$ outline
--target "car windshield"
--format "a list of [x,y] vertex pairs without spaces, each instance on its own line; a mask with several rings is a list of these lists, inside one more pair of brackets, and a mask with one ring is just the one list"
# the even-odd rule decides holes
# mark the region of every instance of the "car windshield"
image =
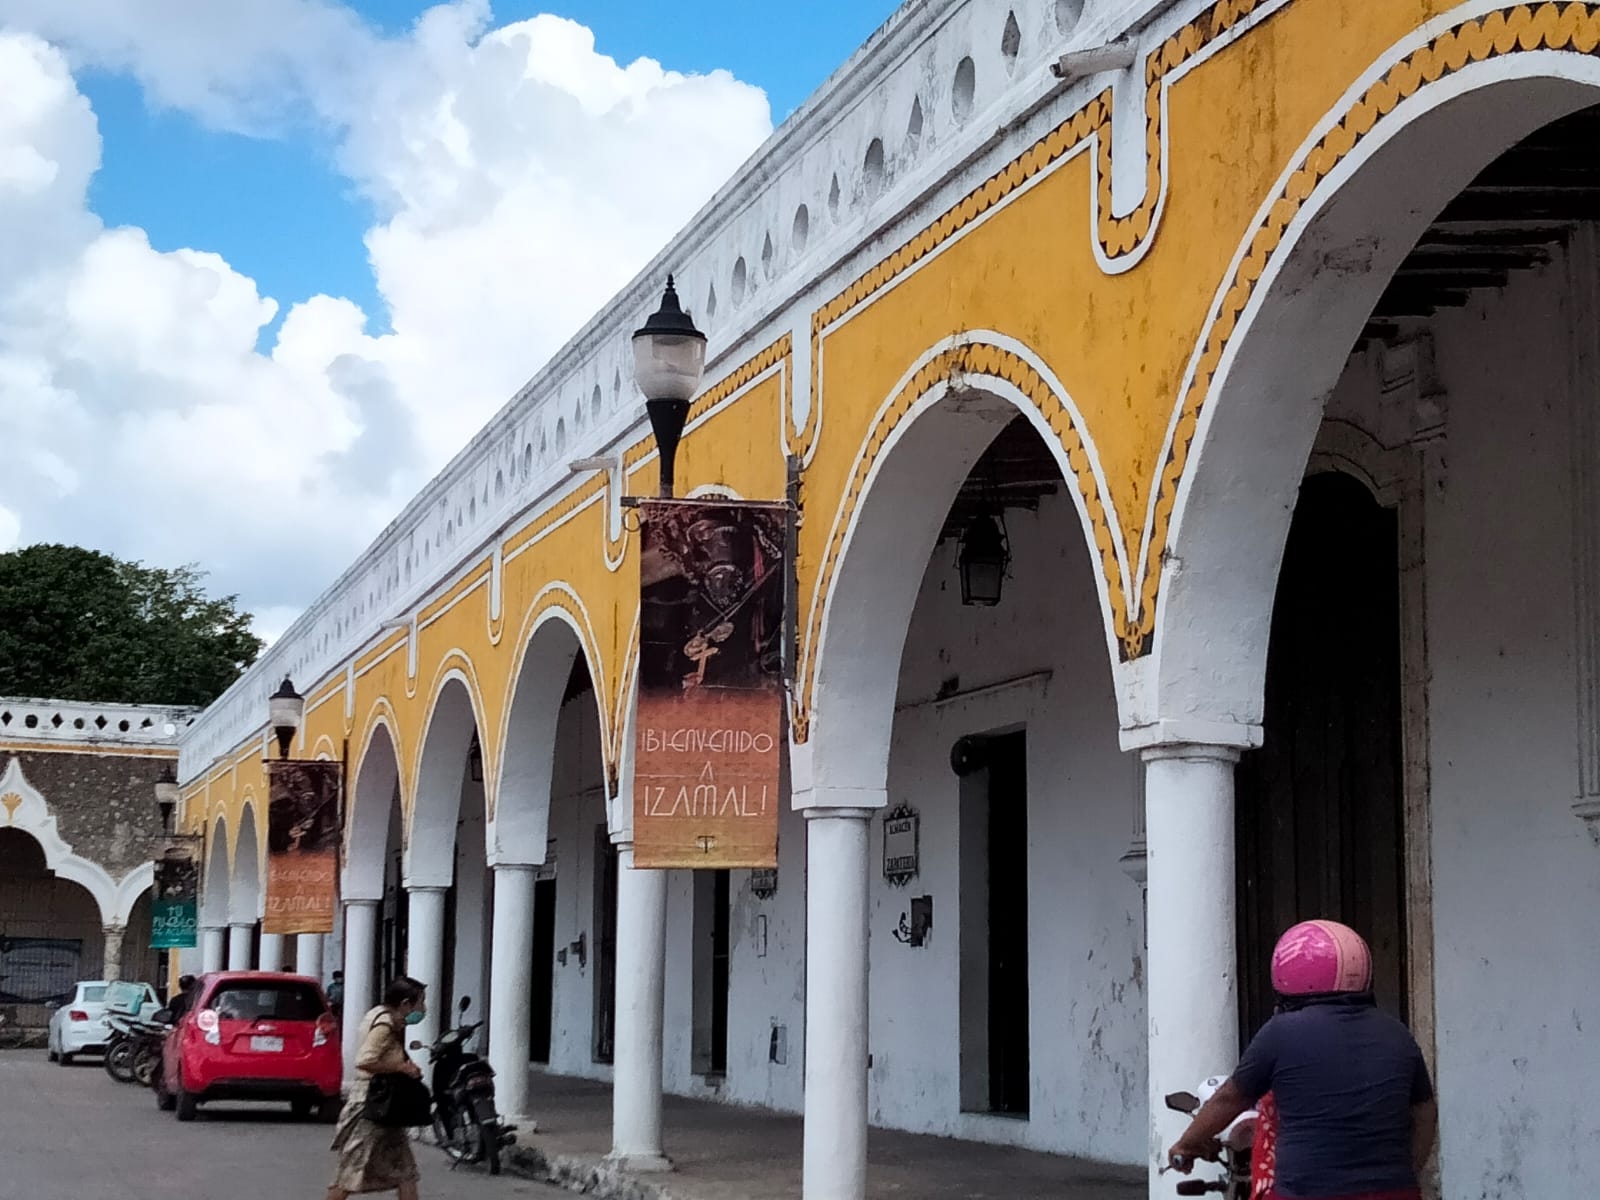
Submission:
[[309,1021],[317,1019],[327,1010],[321,995],[313,985],[288,981],[267,983],[241,981],[221,983],[211,997],[209,1005],[221,1019],[246,1021],[269,1020],[294,1021]]
[[80,1001],[87,1003],[100,1002],[104,1000],[107,989],[104,985],[82,985],[80,989]]

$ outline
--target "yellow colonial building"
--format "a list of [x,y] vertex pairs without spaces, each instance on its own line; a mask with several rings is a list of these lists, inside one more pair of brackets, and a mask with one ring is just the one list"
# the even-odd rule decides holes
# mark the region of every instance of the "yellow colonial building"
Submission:
[[[1600,1170],[1582,1029],[1597,1022],[1600,768],[1600,159],[1600,4],[1411,0],[912,0],[795,115],[642,274],[531,380],[237,685],[181,736],[184,821],[208,839],[203,966],[249,965],[262,904],[267,696],[288,676],[308,698],[293,753],[347,764],[340,930],[295,948],[302,969],[345,971],[347,1010],[362,1012],[382,974],[406,970],[433,986],[433,1014],[464,994],[483,1007],[506,1110],[527,1107],[528,1065],[614,1081],[615,1156],[633,1170],[664,1166],[662,1091],[805,1113],[807,1200],[862,1197],[869,1123],[1153,1168],[1178,1128],[1154,1098],[1226,1071],[1272,1004],[1265,963],[1278,931],[1306,916],[1340,917],[1373,942],[1380,1001],[1409,1020],[1435,1068],[1442,1099],[1441,1184],[1446,1197],[1583,1196]],[[640,619],[639,526],[624,498],[655,494],[659,466],[629,346],[669,275],[710,345],[676,465],[680,494],[792,501],[787,770],[777,872],[663,872],[632,867],[632,719]],[[263,938],[260,966],[288,949]]]

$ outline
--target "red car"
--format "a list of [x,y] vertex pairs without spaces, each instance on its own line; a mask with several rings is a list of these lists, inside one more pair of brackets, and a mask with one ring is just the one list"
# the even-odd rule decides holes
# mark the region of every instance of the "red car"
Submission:
[[196,982],[192,1007],[167,1035],[154,1088],[159,1109],[176,1112],[178,1121],[193,1121],[198,1104],[217,1100],[288,1101],[298,1116],[337,1120],[343,1070],[338,1024],[320,984],[310,977],[268,972],[222,972],[203,976]]

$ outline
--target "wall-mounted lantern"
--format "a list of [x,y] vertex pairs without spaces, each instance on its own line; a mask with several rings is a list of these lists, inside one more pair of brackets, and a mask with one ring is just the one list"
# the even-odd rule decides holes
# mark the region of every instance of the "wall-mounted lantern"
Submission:
[[963,605],[993,607],[1000,603],[1004,582],[1010,563],[1009,541],[1001,521],[986,512],[972,518],[961,538],[958,560]]

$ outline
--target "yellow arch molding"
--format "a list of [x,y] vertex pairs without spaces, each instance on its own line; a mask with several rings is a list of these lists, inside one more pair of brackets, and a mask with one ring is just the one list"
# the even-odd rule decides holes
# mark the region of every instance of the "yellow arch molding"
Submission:
[[1159,472],[1150,528],[1144,540],[1138,608],[1133,620],[1119,625],[1117,633],[1127,659],[1149,654],[1153,640],[1162,561],[1170,546],[1171,518],[1201,414],[1210,400],[1215,373],[1237,329],[1239,319],[1282,242],[1286,230],[1322,182],[1391,111],[1426,85],[1471,65],[1511,54],[1555,50],[1594,55],[1600,44],[1600,4],[1575,2],[1515,5],[1461,22],[1397,63],[1350,106],[1340,121],[1300,160],[1262,220],[1244,242],[1249,247],[1216,314],[1202,333],[1200,357],[1192,382],[1179,400],[1171,440]]
[[868,433],[835,518],[823,558],[804,637],[800,642],[796,686],[790,708],[794,741],[807,743],[815,682],[814,673],[824,614],[848,535],[872,471],[894,431],[924,396],[954,379],[990,378],[1008,383],[1028,399],[1057,438],[1088,517],[1114,620],[1126,621],[1126,591],[1117,552],[1117,535],[1082,435],[1070,409],[1028,359],[1008,348],[979,340],[953,347],[930,358],[908,381],[881,412]]

